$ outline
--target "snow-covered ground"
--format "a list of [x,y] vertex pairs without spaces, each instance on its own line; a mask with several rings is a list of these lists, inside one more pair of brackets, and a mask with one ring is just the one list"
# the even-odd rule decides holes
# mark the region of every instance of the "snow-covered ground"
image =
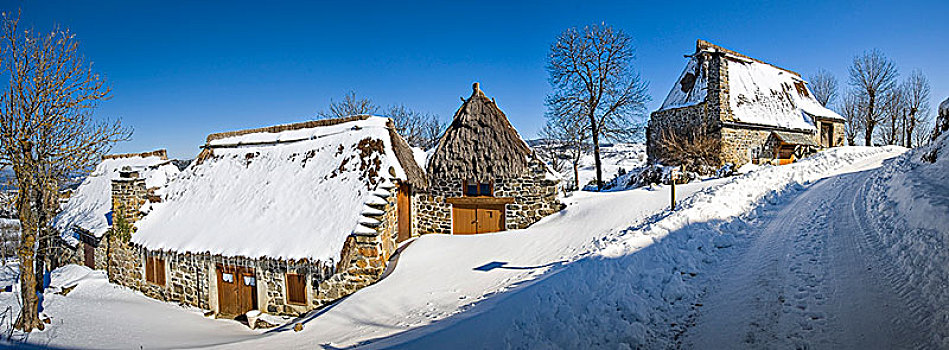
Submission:
[[[949,205],[946,195],[948,154],[935,164],[920,162],[917,151],[899,156],[905,149],[848,147],[829,150],[793,165],[761,168],[733,178],[711,180],[678,186],[680,206],[668,211],[668,187],[662,186],[610,193],[578,193],[566,199],[568,208],[524,230],[474,236],[423,236],[409,243],[386,278],[331,306],[295,321],[305,326],[299,333],[286,326],[268,332],[252,331],[232,321],[206,319],[198,311],[154,301],[132,291],[107,284],[100,273],[73,266],[53,277],[55,288],[76,280],[80,286],[66,296],[48,295],[47,312],[54,321],[47,330],[30,335],[31,343],[87,348],[172,347],[277,348],[344,347],[389,348],[517,348],[806,347],[857,347],[882,337],[905,344],[947,347],[949,254],[946,249]],[[16,306],[11,293],[1,293],[2,304]]]
[[[608,181],[617,175],[620,168],[626,171],[646,165],[646,149],[644,144],[638,143],[619,143],[601,147],[601,157],[603,181]],[[592,181],[596,179],[595,164],[595,160],[592,150],[588,150],[581,155],[578,171],[580,181],[579,182],[581,188]],[[569,160],[564,160],[560,175],[566,181],[572,181],[573,177],[573,170]],[[535,145],[535,149],[539,148]]]

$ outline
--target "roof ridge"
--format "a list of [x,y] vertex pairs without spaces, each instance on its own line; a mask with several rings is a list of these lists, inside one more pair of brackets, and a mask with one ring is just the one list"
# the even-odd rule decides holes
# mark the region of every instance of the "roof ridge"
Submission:
[[119,159],[139,157],[145,158],[146,157],[158,157],[164,160],[167,160],[167,153],[166,149],[160,149],[152,151],[137,153],[112,154],[104,155],[102,156],[102,160],[113,159]]
[[277,133],[287,131],[336,125],[348,122],[368,119],[372,115],[366,114],[360,114],[346,117],[306,121],[288,124],[283,124],[271,126],[239,130],[224,132],[214,133],[207,136],[206,143],[221,139],[255,133]]
[[792,74],[800,78],[802,78],[801,74],[797,72],[775,65],[753,57],[751,57],[733,50],[731,50],[702,39],[697,39],[695,53],[698,53],[702,51],[710,51],[712,50],[735,56],[755,62],[767,65]]

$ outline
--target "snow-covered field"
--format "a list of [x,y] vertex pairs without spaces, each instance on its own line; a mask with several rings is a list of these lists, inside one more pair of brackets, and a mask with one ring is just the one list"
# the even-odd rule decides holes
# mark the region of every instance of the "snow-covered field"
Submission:
[[[299,333],[286,326],[268,332],[248,330],[237,322],[204,318],[199,311],[154,301],[129,290],[108,284],[102,273],[71,265],[53,277],[54,289],[78,282],[78,287],[66,296],[47,294],[47,313],[53,321],[46,331],[30,334],[29,343],[88,348],[264,347],[268,348],[355,347],[378,348],[518,348],[811,347],[912,346],[949,347],[949,252],[949,200],[946,196],[949,150],[945,136],[943,156],[935,165],[919,161],[920,150],[901,155],[905,149],[850,147],[833,149],[789,166],[764,167],[733,178],[710,180],[679,186],[680,206],[668,211],[668,187],[662,186],[609,193],[579,193],[565,199],[568,208],[524,230],[474,236],[423,236],[408,243],[388,277],[329,307],[294,321],[305,326]],[[17,307],[13,293],[1,293],[2,307]]]
[[[646,165],[646,151],[645,144],[637,143],[619,143],[608,146],[601,147],[601,156],[603,181],[608,181],[616,176],[620,168],[626,171]],[[581,188],[592,181],[596,179],[595,164],[595,160],[591,149],[581,155],[578,171],[579,183]],[[568,181],[572,181],[573,177],[573,170],[569,161],[564,161],[563,166],[560,172],[562,178]]]

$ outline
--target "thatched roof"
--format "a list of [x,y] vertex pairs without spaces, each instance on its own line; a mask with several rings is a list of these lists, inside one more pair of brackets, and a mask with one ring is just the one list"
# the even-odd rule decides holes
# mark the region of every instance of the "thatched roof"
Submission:
[[529,159],[534,156],[532,151],[520,136],[497,105],[480,90],[478,83],[474,83],[472,95],[465,101],[455,114],[453,121],[439,141],[437,148],[428,165],[427,172],[430,178],[470,179],[480,181],[521,176],[527,171]]
[[[292,137],[285,140],[279,139],[266,139],[262,141],[254,141],[222,142],[221,140],[252,134],[277,134],[290,131],[334,126],[345,123],[363,121],[370,119],[371,115],[355,115],[347,117],[317,120],[257,128],[217,133],[208,135],[203,150],[196,160],[199,164],[214,154],[213,149],[225,147],[260,146],[272,145],[276,144],[301,141]],[[406,182],[417,188],[427,188],[427,180],[423,171],[414,158],[411,148],[407,143],[395,130],[394,125],[390,118],[386,123],[393,151],[406,176]]]

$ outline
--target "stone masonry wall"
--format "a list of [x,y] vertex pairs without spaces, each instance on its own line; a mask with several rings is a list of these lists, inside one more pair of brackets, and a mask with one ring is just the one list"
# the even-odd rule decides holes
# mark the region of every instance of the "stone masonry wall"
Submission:
[[113,227],[104,240],[105,246],[108,276],[112,282],[129,287],[139,289],[143,280],[141,260],[138,256],[138,251],[130,246],[127,238],[120,237],[117,233],[118,225],[121,216],[127,222],[129,233],[133,235],[135,230],[134,225],[141,217],[139,209],[146,201],[147,192],[144,179],[138,177],[138,173],[122,173],[123,178],[112,180],[112,197]]
[[315,293],[313,303],[319,306],[325,305],[354,292],[377,281],[385,271],[389,259],[396,249],[395,239],[397,238],[397,186],[388,184],[376,192],[377,197],[384,199],[384,204],[371,201],[366,204],[371,210],[364,211],[362,225],[372,229],[371,232],[355,232],[348,237],[343,249],[335,274],[320,283]]
[[[520,177],[507,179],[501,178],[494,179],[494,197],[511,197],[516,202],[505,205],[505,227],[509,230],[525,228],[545,217],[562,209],[563,205],[557,199],[557,180],[546,179],[546,168],[542,162],[536,159],[530,161],[528,171]],[[452,234],[452,205],[446,202],[446,198],[463,197],[463,189],[464,179],[448,179],[431,176],[428,191],[416,193],[413,203],[417,211],[416,218],[418,234]]]
[[739,128],[730,128],[726,127],[721,129],[722,145],[722,152],[721,161],[724,163],[731,163],[740,166],[751,162],[756,158],[772,158],[774,150],[770,142],[771,131]]

